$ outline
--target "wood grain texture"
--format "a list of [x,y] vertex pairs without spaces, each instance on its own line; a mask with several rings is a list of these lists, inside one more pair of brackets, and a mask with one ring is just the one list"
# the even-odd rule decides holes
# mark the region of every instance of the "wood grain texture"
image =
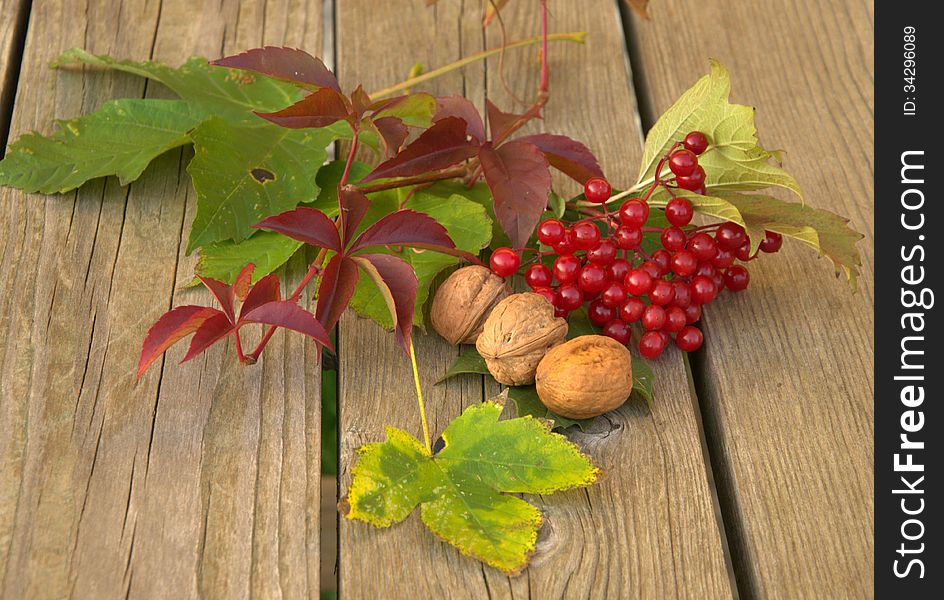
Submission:
[[[9,128],[9,124],[16,87],[16,81],[20,60],[20,48],[25,31],[29,8],[29,0],[0,0],[0,145],[6,139]],[[6,148],[2,148],[0,152],[1,157]]]
[[[0,274],[10,287],[0,299],[0,472],[0,598],[60,598],[317,597],[319,588],[318,552],[320,429],[319,375],[313,345],[297,336],[276,335],[259,365],[244,369],[232,357],[232,347],[213,349],[199,359],[178,368],[184,347],[174,348],[137,383],[134,374],[141,341],[149,325],[174,304],[211,302],[206,291],[180,289],[191,280],[194,263],[181,246],[194,212],[194,197],[185,169],[191,154],[174,151],[159,158],[140,180],[123,189],[112,179],[97,181],[62,197],[27,196],[11,189],[0,190]],[[121,74],[52,71],[46,66],[61,51],[73,46],[133,59],[158,58],[177,65],[192,54],[215,56],[270,42],[321,49],[321,2],[93,1],[52,0],[34,3],[12,124],[14,135],[33,129],[51,132],[54,118],[68,118],[88,112],[109,98],[165,95],[159,85]]]
[[719,58],[733,74],[734,100],[757,107],[757,125],[764,145],[787,150],[785,167],[797,177],[809,204],[851,217],[853,226],[867,236],[859,244],[864,264],[858,295],[853,295],[843,280],[834,279],[831,265],[806,248],[788,241],[781,253],[752,263],[750,289],[733,297],[727,293],[706,312],[706,346],[695,374],[728,525],[740,587],[750,597],[791,598],[858,598],[872,596],[873,444],[873,136],[872,3],[840,0],[781,3],[665,0],[651,5],[652,21],[633,20],[645,90],[657,114],[707,69],[707,57]]
[[[386,531],[342,519],[340,555],[340,593],[347,598],[478,597],[552,598],[582,596],[597,598],[644,597],[724,598],[732,595],[700,444],[698,419],[683,360],[673,351],[657,365],[659,380],[655,414],[633,402],[599,420],[591,432],[570,434],[607,473],[593,488],[528,499],[541,505],[547,517],[531,567],[518,577],[509,579],[435,539],[414,516]],[[615,181],[627,180],[637,169],[642,142],[631,87],[625,66],[623,36],[613,2],[598,1],[582,3],[552,3],[551,31],[589,30],[587,46],[553,44],[551,48],[552,96],[542,128],[584,140],[592,146]],[[479,2],[441,2],[431,9],[419,3],[391,5],[364,1],[340,1],[337,19],[338,73],[346,88],[362,81],[369,89],[401,79],[416,60],[431,68],[479,49],[500,43],[498,29],[481,32]],[[420,434],[408,362],[388,335],[371,323],[347,315],[341,326],[341,484],[347,489],[356,446],[382,438],[385,423]],[[432,430],[437,433],[466,406],[483,400],[482,381],[475,377],[456,378],[442,386],[432,385],[458,353],[436,336],[418,336],[418,355]],[[442,94],[464,93],[481,108],[486,92],[506,110],[512,107],[500,81],[497,59],[440,80],[430,90]],[[535,51],[511,52],[505,57],[505,78],[517,96],[529,98],[538,85]],[[536,34],[539,24],[537,2],[516,2],[502,12],[510,40]],[[396,52],[383,44],[396,38]],[[415,33],[403,38],[404,27]]]

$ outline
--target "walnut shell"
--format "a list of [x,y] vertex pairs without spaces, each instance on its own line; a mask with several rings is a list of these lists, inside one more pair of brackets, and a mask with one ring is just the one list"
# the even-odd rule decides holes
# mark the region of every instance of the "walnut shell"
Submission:
[[607,336],[587,335],[575,338],[550,350],[539,363],[536,373],[536,389],[539,397],[546,407],[559,415],[573,419],[584,419],[594,417],[619,407],[629,398],[633,387],[631,354],[625,346]]
[[483,331],[476,344],[476,348],[483,357],[490,372],[499,383],[516,386],[534,383],[535,370],[548,349],[562,342],[566,337],[568,329],[566,320],[554,316],[554,308],[543,296],[532,293],[518,293],[501,300],[494,308],[484,324]]
[[458,269],[449,276],[438,289],[433,300],[430,317],[433,329],[451,344],[474,344],[481,333],[484,322],[494,306],[511,293],[503,278],[497,276],[488,268],[478,265],[473,265]]

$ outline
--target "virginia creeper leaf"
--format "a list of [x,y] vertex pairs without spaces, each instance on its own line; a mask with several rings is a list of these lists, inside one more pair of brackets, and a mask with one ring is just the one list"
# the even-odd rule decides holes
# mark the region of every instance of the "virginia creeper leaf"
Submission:
[[229,335],[235,328],[227,314],[219,313],[204,321],[194,334],[187,352],[181,363],[186,362],[196,357],[217,342]]
[[365,182],[383,178],[406,177],[438,170],[458,164],[475,155],[476,147],[467,138],[465,121],[456,117],[447,117],[435,123],[394,157],[382,163],[361,181]]
[[403,209],[386,215],[363,231],[352,245],[350,251],[354,252],[372,246],[407,246],[417,248],[430,248],[440,252],[449,253],[454,253],[456,249],[444,226],[426,214],[408,209]]
[[259,73],[269,77],[301,85],[309,89],[327,87],[340,92],[340,88],[334,75],[325,65],[321,59],[315,57],[300,49],[283,47],[265,46],[210,62],[211,65],[242,69]]
[[445,447],[433,456],[413,436],[394,428],[387,428],[387,441],[364,444],[358,451],[359,457],[352,471],[352,484],[341,505],[345,517],[385,527],[403,520],[419,505],[422,520],[431,531],[463,552],[509,574],[517,573],[527,566],[543,519],[540,511],[529,503],[506,493],[548,494],[560,490],[593,484],[599,471],[578,448],[561,435],[552,433],[544,422],[528,417],[498,421],[503,406],[495,401],[470,406],[446,428],[442,435]]
[[[335,218],[338,214],[339,207],[338,198],[338,188],[345,166],[345,160],[334,160],[321,167],[316,176],[316,184],[319,189],[318,196],[311,202],[305,205],[320,210],[330,217]],[[371,169],[370,165],[361,162],[354,161],[351,166],[347,181],[351,183],[359,182]]]
[[262,220],[252,227],[276,232],[293,239],[313,246],[339,252],[341,251],[341,241],[337,227],[333,221],[322,212],[316,209],[305,207],[299,207]]
[[479,145],[486,140],[485,128],[480,113],[470,101],[464,97],[458,96],[436,97],[436,110],[432,121],[437,122],[449,117],[456,117],[462,119],[466,124],[466,131]]
[[262,278],[254,285],[246,296],[240,308],[240,320],[257,308],[263,305],[271,302],[275,302],[281,299],[280,286],[280,282],[277,276],[271,274]]
[[384,299],[392,318],[397,340],[408,355],[410,350],[414,306],[417,292],[417,279],[412,267],[401,259],[389,254],[376,254],[367,253],[350,257],[370,278]]
[[137,371],[138,379],[155,360],[176,342],[197,330],[206,320],[213,316],[222,314],[219,310],[209,307],[188,305],[177,307],[166,313],[153,325],[149,329],[144,341]]
[[402,120],[396,117],[383,117],[383,118],[372,120],[367,120],[367,127],[373,128],[382,141],[384,146],[385,156],[388,158],[397,154],[408,136],[409,130]]
[[349,258],[336,254],[329,260],[322,273],[318,293],[318,303],[316,309],[316,316],[327,332],[331,331],[337,323],[353,295],[358,278],[358,272],[357,265]]
[[486,181],[492,193],[496,218],[509,237],[513,247],[518,248],[525,247],[547,205],[551,184],[551,179],[547,160],[539,149],[532,144],[515,140],[495,149],[489,142],[479,148],[479,157]]
[[370,118],[376,120],[387,118],[397,118],[406,125],[414,127],[429,127],[432,121],[437,106],[436,99],[428,93],[420,92],[382,100],[370,106],[373,112]]
[[311,165],[321,165],[326,157],[325,147],[333,138],[323,130],[293,130],[271,126],[239,127],[217,118],[211,118],[194,130],[195,155],[188,168],[199,200],[188,243],[188,253],[197,247],[224,240],[243,241],[253,233],[252,226],[264,218],[293,208],[301,201],[313,199],[318,190],[316,183],[316,171]]
[[302,333],[310,337],[329,349],[334,349],[325,329],[312,314],[300,307],[296,302],[288,300],[279,300],[266,303],[251,309],[241,317],[241,322],[259,323],[281,327]]
[[342,225],[341,229],[342,237],[342,247],[347,247],[371,206],[370,202],[364,194],[355,189],[346,188],[339,191],[339,198],[340,216]]
[[505,135],[514,122],[522,118],[522,114],[506,113],[501,110],[490,100],[486,98],[486,109],[490,133],[493,140],[497,139]]
[[282,127],[293,129],[316,128],[326,127],[338,121],[347,119],[350,115],[350,110],[343,97],[338,91],[330,88],[322,88],[289,106],[276,112],[257,112],[256,114],[264,119]]
[[47,137],[34,133],[25,134],[11,145],[7,154],[0,163],[0,185],[13,186],[28,192],[57,193],[75,189],[91,179],[112,175],[118,176],[121,186],[136,180],[153,159],[170,149],[190,143],[189,132],[209,116],[204,110],[190,103],[178,100],[126,99],[107,102],[97,111],[76,119],[59,122],[59,130]]
[[595,157],[589,149],[582,143],[563,135],[549,134],[537,134],[516,138],[516,141],[530,143],[538,147],[544,154],[551,166],[557,169],[583,185],[590,177],[604,177],[603,173]]

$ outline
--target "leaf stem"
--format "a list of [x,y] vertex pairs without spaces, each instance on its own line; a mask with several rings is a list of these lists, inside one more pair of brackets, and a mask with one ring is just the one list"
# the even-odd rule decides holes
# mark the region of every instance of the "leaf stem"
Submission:
[[420,383],[417,363],[413,344],[411,339],[409,345],[410,356],[417,396],[425,445],[427,451],[431,456],[432,450],[424,402]]
[[517,48],[540,43],[546,48],[546,41],[568,41],[584,44],[587,32],[567,32],[547,35],[545,40],[543,35],[524,39],[499,47],[486,50],[471,54],[456,61],[414,77],[409,78],[395,85],[371,93],[370,98],[374,100],[389,96],[406,90],[418,84],[426,82],[478,61],[500,53],[504,50]]

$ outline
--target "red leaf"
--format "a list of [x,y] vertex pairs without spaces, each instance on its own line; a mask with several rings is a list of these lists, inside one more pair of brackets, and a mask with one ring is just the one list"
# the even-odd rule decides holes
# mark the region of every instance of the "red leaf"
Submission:
[[353,295],[358,278],[357,266],[350,258],[339,255],[335,255],[327,264],[322,274],[318,292],[318,303],[315,315],[326,331],[331,331],[337,323]]
[[351,94],[351,98],[353,113],[358,119],[370,108],[371,101],[369,96],[360,84]]
[[311,313],[305,310],[293,301],[286,300],[284,301],[272,301],[257,307],[246,314],[242,319],[247,322],[259,323],[281,327],[302,333],[312,338],[325,347],[333,349],[330,339],[324,328]]
[[242,301],[244,300],[251,286],[251,277],[255,267],[254,263],[248,263],[239,273],[235,279],[233,285],[233,292],[235,297]]
[[495,148],[488,142],[479,149],[479,157],[486,181],[492,193],[496,217],[516,249],[526,246],[529,239],[546,207],[551,185],[551,179],[547,160],[537,147],[526,142],[512,141]]
[[582,185],[591,177],[604,177],[596,158],[588,148],[582,143],[563,135],[547,134],[537,134],[516,138],[515,141],[531,143],[539,148],[544,154],[550,165],[564,173]]
[[150,365],[171,346],[181,339],[197,330],[206,320],[215,315],[224,315],[219,310],[209,307],[189,305],[174,308],[161,316],[155,324],[150,327],[143,343],[136,377],[140,378]]
[[408,128],[399,117],[383,117],[370,122],[380,136],[385,146],[385,155],[388,157],[395,156],[406,139],[409,133]]
[[275,216],[267,218],[252,226],[255,228],[264,229],[277,232],[307,244],[340,252],[342,247],[337,228],[333,221],[321,211],[307,207],[299,207]]
[[280,111],[269,113],[255,113],[260,117],[283,127],[294,129],[305,128],[316,128],[325,127],[338,121],[347,119],[350,115],[349,108],[343,96],[336,90],[329,88],[322,88],[292,105]]
[[275,274],[269,274],[258,281],[252,288],[246,297],[240,309],[240,322],[245,319],[245,316],[256,308],[264,304],[280,300],[280,282],[278,278]]
[[[232,324],[236,322],[234,306],[235,298],[235,286],[231,286],[217,280],[204,277],[197,275],[200,280],[210,291],[221,305],[222,311],[229,319]],[[244,268],[240,275],[247,270]]]
[[488,122],[491,136],[493,140],[498,138],[504,135],[512,124],[524,115],[503,112],[493,103],[486,98],[486,106]]
[[434,124],[393,158],[382,163],[361,181],[365,182],[381,178],[413,176],[442,169],[459,163],[475,155],[476,145],[468,140],[465,121],[456,117],[447,117]]
[[413,268],[400,258],[387,254],[365,254],[351,257],[374,281],[385,300],[394,322],[397,341],[401,344],[405,352],[409,354],[414,308],[418,283]]
[[479,145],[486,140],[485,128],[479,112],[468,99],[458,96],[436,97],[436,111],[433,117],[433,123],[449,117],[457,117],[466,122],[466,131]]
[[342,233],[341,244],[342,248],[347,246],[367,212],[370,206],[370,202],[364,194],[356,189],[348,188],[339,190],[338,194],[342,227],[341,228]]
[[243,53],[223,58],[209,63],[214,65],[247,70],[263,74],[276,79],[313,86],[330,88],[340,92],[340,88],[334,75],[321,60],[300,49],[282,47],[266,46],[267,47],[252,49]]
[[226,336],[234,330],[234,326],[225,314],[220,313],[206,320],[196,331],[192,339],[187,353],[180,363],[189,361]]
[[350,254],[372,246],[405,246],[413,248],[430,250],[462,258],[472,263],[481,264],[477,256],[457,248],[444,227],[427,214],[407,209],[388,214],[366,229],[354,242],[348,252]]

